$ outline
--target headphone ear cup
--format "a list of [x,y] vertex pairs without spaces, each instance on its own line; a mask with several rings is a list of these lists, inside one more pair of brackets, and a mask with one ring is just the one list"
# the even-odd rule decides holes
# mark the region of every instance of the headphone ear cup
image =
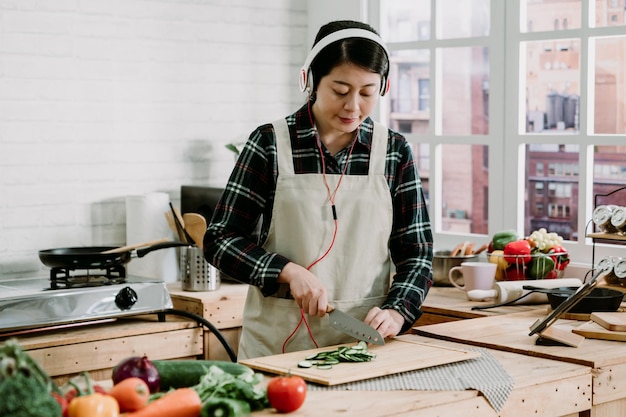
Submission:
[[313,88],[313,78],[312,74],[310,70],[303,67],[301,70],[300,74],[299,81],[300,88],[302,92],[306,92],[311,93]]
[[313,75],[311,71],[309,69],[308,73],[307,78],[306,88],[309,94],[312,94],[314,85],[313,79]]
[[305,92],[307,88],[308,78],[307,74],[308,72],[306,68],[301,68],[299,79],[299,85],[302,92]]
[[381,85],[381,89],[380,94],[381,96],[385,96],[388,92],[390,88],[390,81],[389,79],[384,77],[382,80]]

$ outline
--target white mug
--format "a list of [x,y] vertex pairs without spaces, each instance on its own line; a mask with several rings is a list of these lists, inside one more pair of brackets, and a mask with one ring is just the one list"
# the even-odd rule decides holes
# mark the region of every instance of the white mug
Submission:
[[[449,270],[449,281],[453,286],[466,292],[474,290],[488,290],[492,289],[495,283],[495,276],[497,264],[489,262],[464,262],[459,266],[454,267]],[[457,281],[460,275],[463,279],[464,285],[460,285]]]

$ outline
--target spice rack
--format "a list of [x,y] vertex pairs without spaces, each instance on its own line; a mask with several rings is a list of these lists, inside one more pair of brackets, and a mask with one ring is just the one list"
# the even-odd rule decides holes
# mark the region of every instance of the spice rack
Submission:
[[[595,247],[596,243],[626,244],[626,235],[616,233],[598,232],[586,233],[587,237],[591,238],[593,243],[592,248],[592,268],[595,268]],[[606,194],[594,194],[594,211],[599,205],[599,201],[605,198],[609,199],[612,196],[620,192],[626,192],[626,186],[616,189]],[[594,222],[590,220],[593,228]]]

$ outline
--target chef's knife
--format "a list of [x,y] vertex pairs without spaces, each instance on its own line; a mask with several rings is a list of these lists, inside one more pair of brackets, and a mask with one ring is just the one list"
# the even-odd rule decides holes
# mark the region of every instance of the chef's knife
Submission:
[[329,315],[330,323],[331,327],[343,333],[360,340],[378,345],[384,345],[384,339],[377,330],[357,319],[329,305],[327,311]]

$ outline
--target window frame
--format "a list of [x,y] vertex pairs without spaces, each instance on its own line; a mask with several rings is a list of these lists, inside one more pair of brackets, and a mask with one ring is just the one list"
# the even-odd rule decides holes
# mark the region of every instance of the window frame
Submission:
[[[588,99],[594,96],[594,67],[587,64],[591,54],[592,38],[623,35],[625,26],[590,28],[589,0],[581,0],[582,15],[580,28],[546,32],[521,32],[520,21],[520,0],[491,1],[490,35],[485,37],[462,39],[436,39],[437,19],[431,19],[430,39],[411,42],[388,43],[389,49],[426,48],[431,51],[430,74],[436,74],[438,70],[438,48],[453,47],[486,46],[490,49],[489,133],[485,135],[463,136],[442,136],[437,130],[437,95],[441,87],[438,78],[430,79],[430,102],[432,122],[426,135],[405,134],[407,140],[417,145],[430,147],[429,207],[436,249],[452,248],[465,239],[485,243],[493,233],[507,228],[524,232],[525,201],[526,193],[525,183],[526,145],[545,142],[547,136],[522,132],[525,111],[521,103],[520,81],[526,74],[520,66],[520,49],[523,42],[530,41],[579,38],[581,47],[580,84],[580,118],[578,134],[550,134],[550,143],[578,146],[578,192],[578,213],[577,226],[579,237],[577,241],[565,241],[564,246],[569,250],[573,263],[591,266],[593,241],[585,235],[591,232],[590,222],[594,201],[593,189],[594,145],[623,145],[624,135],[593,134],[593,100]],[[441,175],[442,146],[444,144],[488,145],[489,157],[488,235],[468,235],[441,231],[442,218]],[[315,26],[319,23],[342,18],[364,20],[378,28],[380,20],[379,5],[386,0],[344,0],[341,16],[327,8],[329,1],[309,2],[309,24]],[[595,244],[595,259],[605,256],[621,256],[623,246]],[[386,112],[387,100],[382,97],[373,116],[380,121]],[[437,0],[430,0],[431,10],[435,12]]]

